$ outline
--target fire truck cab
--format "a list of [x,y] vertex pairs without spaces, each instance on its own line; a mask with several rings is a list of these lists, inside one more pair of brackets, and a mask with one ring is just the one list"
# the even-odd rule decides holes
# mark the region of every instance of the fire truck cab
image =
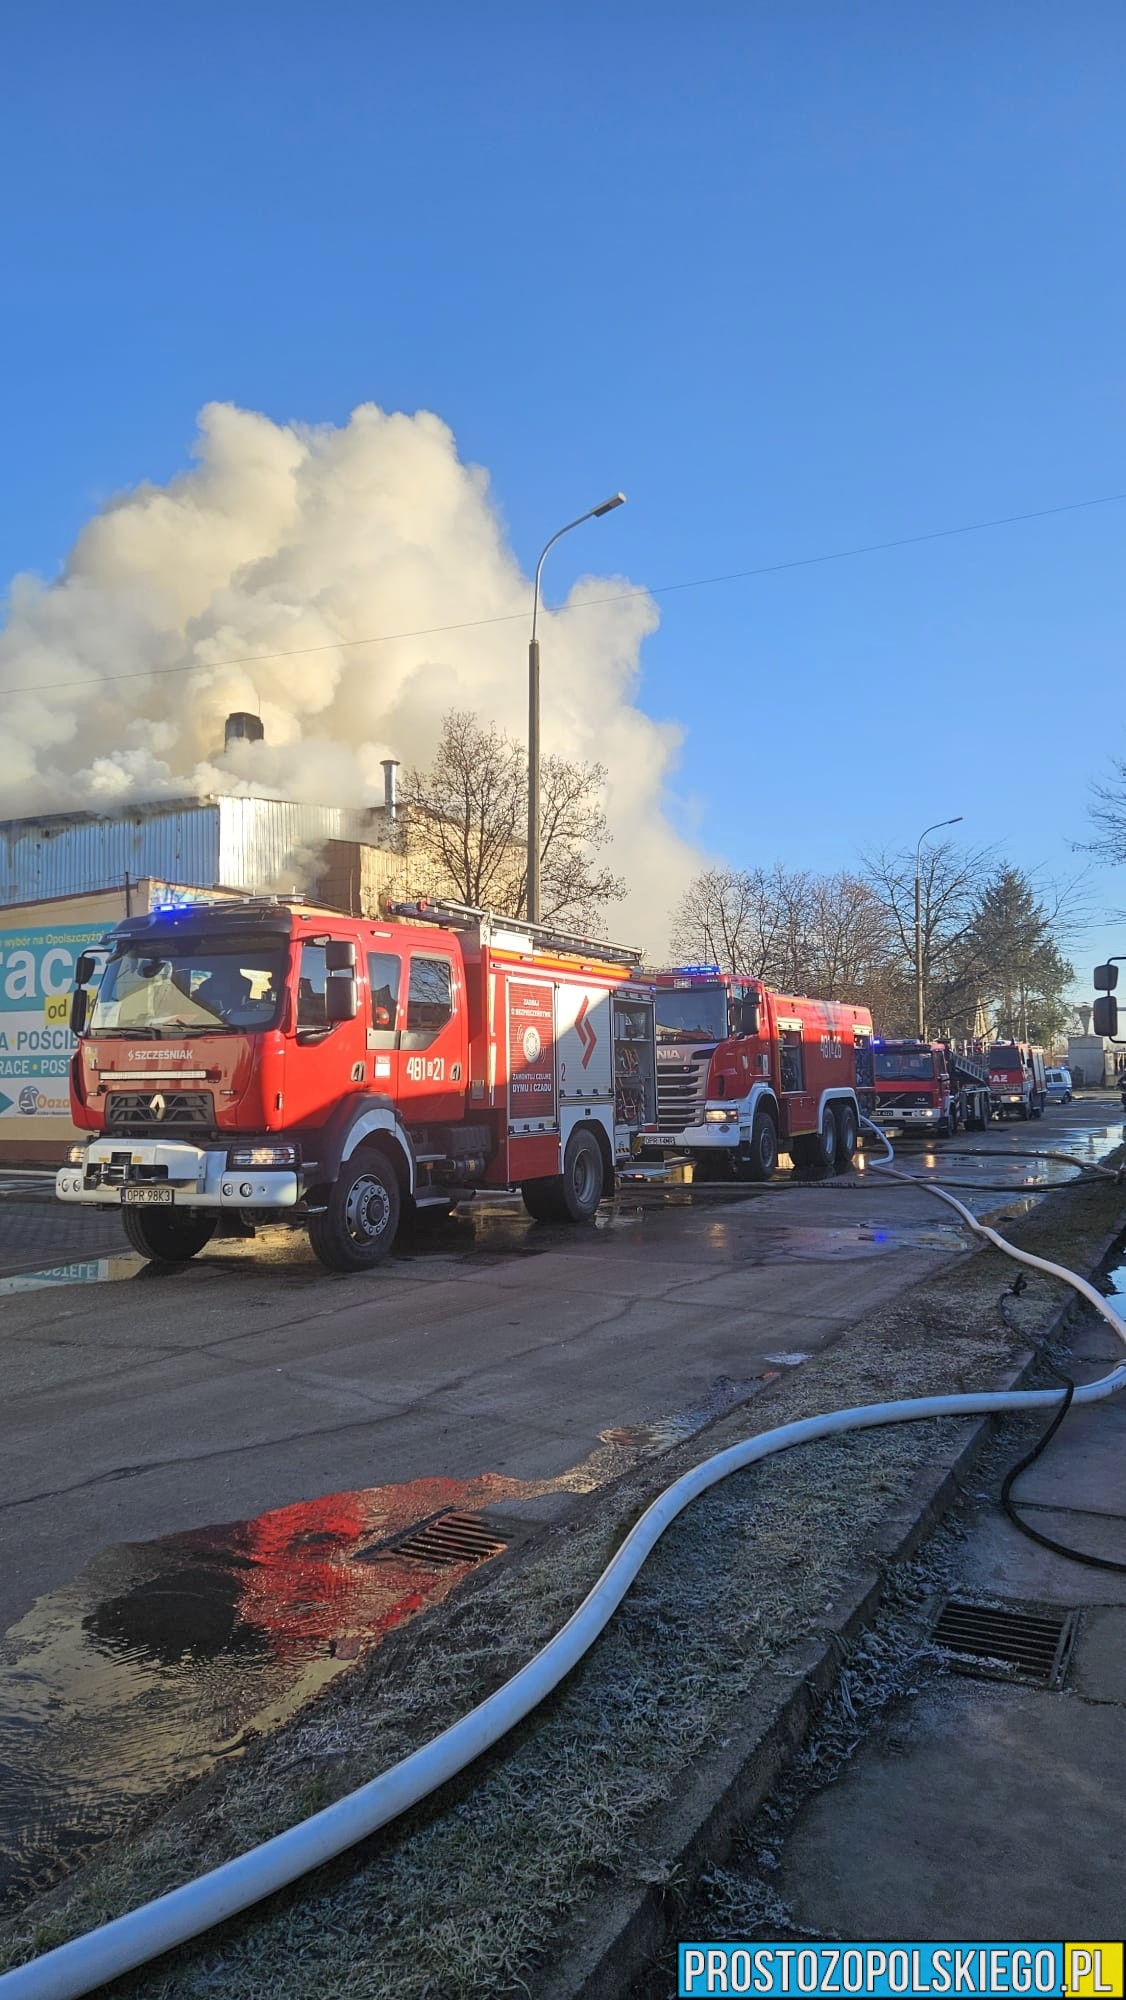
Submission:
[[631,978],[640,953],[448,904],[396,905],[396,920],[373,921],[264,898],[172,908],[124,921],[79,962],[71,1020],[78,1042],[70,1076],[73,1117],[90,1135],[57,1176],[56,1193],[66,1202],[119,1207],[130,1243],[145,1257],[178,1262],[202,1250],[221,1222],[241,1234],[263,1219],[292,1220],[307,1228],[316,1254],[332,1269],[365,1270],[388,1253],[405,1209],[444,1206],[479,1188],[517,1188],[538,1220],[592,1218],[643,1125],[656,1119],[652,996]]
[[643,975],[656,994],[658,1132],[642,1132],[642,1149],[688,1153],[700,1173],[719,1168],[747,1181],[769,1180],[782,1150],[802,1172],[845,1171],[857,1148],[860,1117],[872,1111],[872,1021],[866,1008],[772,992],[758,979],[724,974],[715,967],[682,967]]
[[959,1053],[946,1044],[925,1042],[917,1038],[875,1039],[874,1056],[876,1104],[872,1120],[886,1131],[918,1131],[952,1137],[962,1125],[968,1130],[985,1129],[992,1111],[988,1077],[979,1059]]
[[1041,1049],[1011,1041],[993,1044],[988,1051],[987,1061],[993,1114],[1000,1117],[1017,1116],[1026,1121],[1042,1115],[1047,1101],[1047,1086],[1043,1053]]

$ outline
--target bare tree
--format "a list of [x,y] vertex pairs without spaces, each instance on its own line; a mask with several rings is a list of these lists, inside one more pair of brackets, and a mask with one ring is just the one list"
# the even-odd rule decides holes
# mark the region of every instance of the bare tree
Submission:
[[780,914],[766,872],[713,867],[702,871],[689,886],[672,920],[672,949],[680,960],[718,965],[723,971],[747,973],[762,977],[773,968],[780,930]]
[[1090,809],[1090,815],[1096,838],[1090,843],[1087,850],[1113,863],[1126,863],[1126,761],[1115,757],[1113,761],[1114,777],[1095,783],[1092,788],[1094,802]]
[[[451,711],[445,718],[435,759],[428,769],[411,769],[402,786],[406,871],[412,894],[436,893],[512,916],[522,916],[527,902],[527,769],[525,748],[493,724],[486,724],[469,711]],[[603,767],[550,756],[541,761],[541,899],[543,920],[583,926],[624,893],[624,883],[597,859],[611,839],[601,802],[606,773]]]
[[[924,848],[920,868],[923,978],[931,1023],[956,1036],[973,1034],[983,996],[979,971],[970,943],[970,930],[991,863],[989,850],[964,850],[948,840]],[[884,1024],[886,1033],[911,1035],[915,1032],[914,975],[915,959],[914,850],[894,853],[884,852],[864,859],[865,876],[887,915],[900,977],[894,1016]]]
[[703,871],[691,884],[673,918],[673,948],[681,959],[717,963],[723,970],[754,974],[779,990],[864,1001],[888,958],[892,935],[884,909],[871,887],[855,875],[820,876],[775,865],[770,869],[736,870],[717,867]]

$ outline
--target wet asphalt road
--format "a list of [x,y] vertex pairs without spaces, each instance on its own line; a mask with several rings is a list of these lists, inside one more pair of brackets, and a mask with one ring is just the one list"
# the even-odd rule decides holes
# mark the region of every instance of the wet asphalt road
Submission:
[[[586,1458],[607,1427],[643,1423],[726,1399],[776,1367],[792,1366],[965,1246],[952,1219],[929,1197],[879,1182],[868,1169],[846,1183],[753,1190],[628,1188],[592,1230],[572,1231],[531,1224],[519,1203],[487,1201],[465,1216],[425,1226],[411,1245],[368,1278],[323,1274],[300,1238],[277,1230],[253,1244],[225,1244],[184,1270],[167,1273],[76,1243],[39,1208],[0,1204],[9,1267],[49,1235],[43,1273],[0,1278],[0,1335],[5,1393],[0,1411],[0,1505],[6,1553],[0,1587],[0,1631],[111,1544],[147,1540],[351,1489],[428,1478],[552,1481]],[[1095,1160],[1122,1141],[1117,1100],[1091,1096],[1029,1125],[998,1125],[940,1148],[944,1179],[976,1181],[975,1210],[1019,1214],[1037,1167],[1015,1156],[1039,1144]],[[939,1158],[918,1144],[901,1148],[900,1164],[930,1176]],[[569,1504],[557,1494],[539,1508]]]

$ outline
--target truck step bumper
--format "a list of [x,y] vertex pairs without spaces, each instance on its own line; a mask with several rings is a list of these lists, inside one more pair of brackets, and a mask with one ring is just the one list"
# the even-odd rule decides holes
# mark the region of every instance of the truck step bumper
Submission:
[[[122,1208],[125,1189],[171,1189],[172,1200],[135,1205],[219,1210],[250,1208],[293,1209],[300,1197],[298,1174],[291,1169],[229,1169],[224,1151],[203,1149],[176,1142],[98,1142],[88,1147],[83,1163],[60,1168],[54,1185],[57,1198],[67,1203]],[[137,1168],[150,1170],[138,1175]]]

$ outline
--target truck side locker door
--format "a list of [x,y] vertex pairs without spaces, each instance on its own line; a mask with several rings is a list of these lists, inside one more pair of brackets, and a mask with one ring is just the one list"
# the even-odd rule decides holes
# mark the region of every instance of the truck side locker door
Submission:
[[859,1108],[862,1116],[869,1119],[873,1117],[876,1101],[874,1065],[874,1054],[871,1044],[871,1030],[859,1026],[854,1032],[855,1066],[855,1084]]
[[556,1000],[556,1023],[560,1109],[560,1139],[564,1150],[572,1128],[598,1113],[612,1145],[614,1118],[613,1032],[610,988],[568,980],[559,982]]
[[405,972],[406,990],[399,1000],[400,1037],[398,1099],[406,1123],[417,1126],[438,1122],[457,1122],[463,1117],[468,1043],[464,976],[459,953],[442,944],[412,946]]
[[286,1123],[319,1127],[349,1092],[364,1090],[367,1072],[363,1010],[352,1020],[331,1024],[327,1021],[325,944],[323,940],[299,939],[295,949],[294,1038],[296,1046],[288,1052],[285,1066]]
[[817,1130],[817,1097],[809,1088],[808,1068],[810,1052],[805,1043],[800,1022],[784,1027],[780,1019],[778,1028],[780,1081],[784,1130],[783,1138]]

